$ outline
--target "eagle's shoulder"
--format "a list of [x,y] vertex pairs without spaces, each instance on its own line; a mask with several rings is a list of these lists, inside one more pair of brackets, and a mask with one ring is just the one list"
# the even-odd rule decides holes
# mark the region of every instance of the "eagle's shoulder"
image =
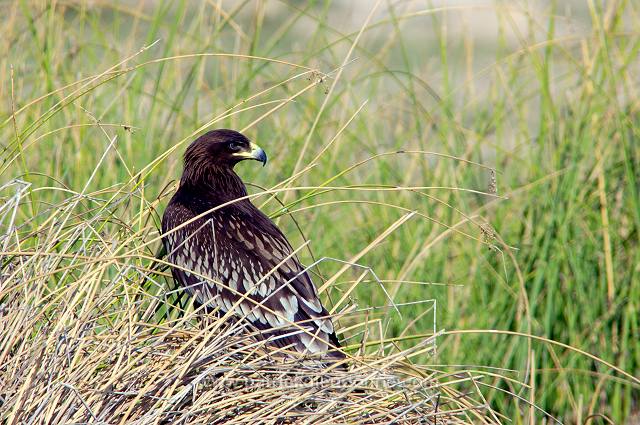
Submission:
[[196,216],[195,212],[182,200],[179,191],[172,198],[166,208],[162,220],[162,228],[163,232],[166,232]]
[[266,265],[274,267],[280,263],[285,263],[289,260],[296,263],[294,268],[298,268],[297,259],[293,254],[293,250],[286,237],[267,215],[251,204],[225,210],[223,221],[227,237],[235,244],[239,244],[241,249],[248,254],[257,256]]

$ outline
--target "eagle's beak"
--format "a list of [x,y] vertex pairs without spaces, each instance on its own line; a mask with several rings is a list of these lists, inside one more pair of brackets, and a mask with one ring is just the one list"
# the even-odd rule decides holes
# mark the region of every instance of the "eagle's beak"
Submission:
[[266,165],[267,160],[267,156],[263,149],[254,143],[252,141],[250,144],[250,149],[247,151],[239,152],[232,155],[244,159],[252,159],[257,161],[262,162],[263,166]]
[[264,168],[267,162],[267,156],[264,150],[257,145],[253,143],[251,143],[251,151],[250,153],[253,159],[262,162]]

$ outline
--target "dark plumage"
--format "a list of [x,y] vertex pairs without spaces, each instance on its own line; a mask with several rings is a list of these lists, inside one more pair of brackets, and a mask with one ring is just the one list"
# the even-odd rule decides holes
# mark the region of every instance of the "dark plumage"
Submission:
[[[339,346],[332,322],[318,297],[316,289],[309,276],[294,255],[291,245],[273,222],[247,199],[232,202],[247,195],[245,186],[233,168],[241,160],[252,159],[267,163],[264,151],[241,134],[231,130],[214,130],[203,135],[190,144],[184,155],[184,169],[179,188],[167,207],[162,220],[163,242],[170,262],[175,265],[172,269],[174,279],[201,304],[219,308],[223,313],[233,309],[235,315],[243,317],[260,330],[263,337],[271,339],[275,345],[304,353],[324,352]],[[333,358],[344,358],[344,353],[334,349],[328,353]],[[206,212],[205,215],[172,232],[175,228]],[[218,209],[211,210],[225,203],[231,203]],[[291,323],[296,322],[303,330]]]

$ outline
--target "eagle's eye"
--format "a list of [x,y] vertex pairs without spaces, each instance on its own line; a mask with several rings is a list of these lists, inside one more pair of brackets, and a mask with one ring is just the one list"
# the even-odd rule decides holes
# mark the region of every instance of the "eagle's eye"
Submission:
[[236,152],[240,150],[241,149],[241,145],[239,143],[235,142],[230,142],[228,145],[229,150]]

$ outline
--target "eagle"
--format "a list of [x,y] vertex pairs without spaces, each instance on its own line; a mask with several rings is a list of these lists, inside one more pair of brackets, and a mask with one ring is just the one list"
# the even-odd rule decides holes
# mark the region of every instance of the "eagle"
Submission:
[[316,289],[309,275],[297,258],[291,245],[277,226],[248,199],[246,187],[234,170],[234,166],[243,160],[256,160],[266,165],[267,155],[262,149],[239,132],[227,129],[217,129],[203,134],[190,144],[184,153],[184,170],[177,190],[165,210],[162,221],[162,238],[174,280],[195,299],[196,305],[204,305],[235,319],[246,320],[259,331],[258,335],[277,347],[304,354],[317,354],[326,359],[340,360],[345,358],[339,344],[331,318],[320,300]]

